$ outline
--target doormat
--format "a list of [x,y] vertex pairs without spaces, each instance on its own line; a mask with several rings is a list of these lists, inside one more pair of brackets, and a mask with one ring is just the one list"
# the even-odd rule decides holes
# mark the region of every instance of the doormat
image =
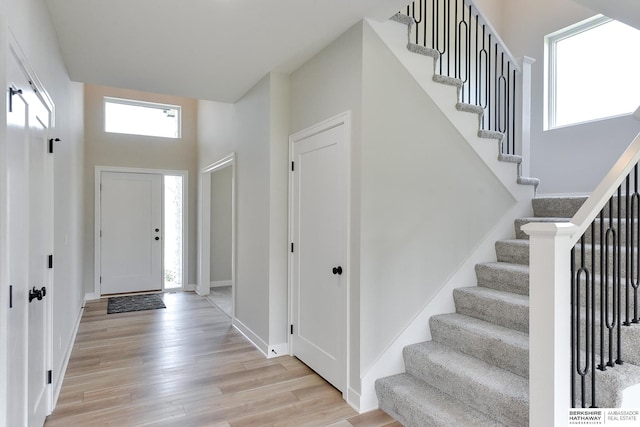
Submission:
[[109,297],[108,301],[107,314],[111,314],[129,312],[148,310],[161,309],[166,308],[165,304],[158,294],[146,294],[144,295],[135,295],[116,297]]

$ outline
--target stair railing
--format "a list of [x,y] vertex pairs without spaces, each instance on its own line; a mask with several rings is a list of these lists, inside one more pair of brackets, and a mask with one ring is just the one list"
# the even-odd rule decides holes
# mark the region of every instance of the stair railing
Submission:
[[[501,146],[501,154],[519,154],[528,159],[528,113],[530,101],[530,76],[524,76],[524,72],[529,73],[533,60],[529,58],[519,61],[515,59],[489,22],[471,0],[417,0],[400,13],[408,16],[414,19],[411,38],[416,44],[436,50],[440,54],[434,70],[438,74],[458,79],[463,83],[460,93],[460,102],[484,107],[484,112],[479,123],[482,129],[496,131],[504,134]],[[524,107],[526,111],[526,116],[521,115]]]
[[623,363],[625,351],[622,338],[626,327],[639,322],[638,303],[638,286],[640,282],[640,191],[639,181],[640,133],[574,216],[569,223],[531,223],[522,228],[530,237],[530,425],[566,425],[569,407],[598,407],[596,385],[600,372]]

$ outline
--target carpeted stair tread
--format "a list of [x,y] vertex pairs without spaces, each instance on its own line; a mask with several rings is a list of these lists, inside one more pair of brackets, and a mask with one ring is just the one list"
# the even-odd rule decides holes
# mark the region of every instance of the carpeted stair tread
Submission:
[[535,187],[536,189],[539,184],[540,184],[540,180],[538,178],[530,177],[519,176],[517,179],[517,183],[521,185],[530,185]]
[[[640,403],[640,384],[640,367],[634,364],[626,362],[620,365],[616,364],[615,367],[608,367],[604,372],[597,369],[596,384],[596,401],[598,407],[605,408],[618,408],[622,406],[623,395],[628,388],[635,386],[634,400],[636,405],[626,407],[637,407]],[[586,403],[591,403],[591,365],[589,365],[589,371],[585,377],[586,378],[585,389],[587,398]],[[581,385],[580,376],[576,375],[575,381],[576,391],[576,396],[580,404],[581,401]],[[580,360],[583,365],[586,358],[586,353],[582,350]],[[600,360],[600,356],[597,354],[596,367]],[[627,400],[626,405],[631,404]]]
[[493,426],[497,427],[503,425],[472,408],[416,378],[408,374],[404,373],[376,380],[375,388],[379,398],[380,408],[392,416],[406,427],[446,427],[453,426],[464,427]]
[[517,239],[523,239],[528,240],[529,236],[521,230],[521,227],[527,224],[532,223],[548,223],[569,222],[571,218],[555,217],[526,217],[522,218],[517,218],[514,222],[515,231]]
[[505,240],[500,240],[495,242],[495,248],[498,261],[502,262],[525,265],[529,265],[529,255],[530,243],[528,240],[520,239],[509,239]]
[[478,263],[475,268],[478,286],[489,288],[506,292],[510,292],[523,295],[529,295],[529,267],[526,265],[502,262]]
[[532,205],[535,217],[557,217],[572,218],[586,200],[588,196],[558,196],[550,197],[535,197],[532,201]]
[[528,333],[529,321],[529,297],[509,292],[505,292],[483,287],[476,286],[474,287],[458,288],[453,291],[454,301],[456,308],[456,312],[483,320],[502,326],[523,332]]
[[459,111],[467,112],[480,115],[484,114],[484,109],[483,107],[479,105],[471,104],[460,102],[459,101],[456,105],[456,109]]
[[431,316],[429,323],[433,340],[468,355],[472,356],[526,378],[529,374],[529,338],[528,334],[523,333],[478,319],[456,313]]
[[477,132],[478,138],[495,139],[501,142],[504,138],[504,134],[501,132],[491,130],[481,129]]
[[433,77],[433,81],[439,83],[451,86],[454,86],[458,88],[458,89],[462,88],[463,84],[462,80],[456,78],[438,74],[434,74]]
[[[632,324],[629,326],[622,326],[621,340],[623,352],[622,357],[623,362],[640,366],[640,324]],[[595,319],[596,340],[597,362],[600,363],[600,337],[601,311],[597,309]],[[606,361],[608,361],[608,329],[605,328],[605,344],[604,348]],[[580,310],[581,330],[584,331],[586,326],[584,309]],[[613,355],[614,361],[617,357],[617,346],[616,342],[617,338],[617,332],[614,332],[613,336],[614,348],[614,353]],[[623,307],[622,314],[622,321],[625,322],[625,312]],[[633,308],[630,314],[631,319],[633,316]],[[583,338],[582,345],[585,342]]]
[[415,377],[464,402],[468,405],[483,413],[488,414],[504,424],[518,426],[528,425],[529,384],[527,379],[435,342],[429,341],[405,347],[404,352],[406,371]]
[[503,154],[501,152],[498,156],[498,160],[505,162],[519,164],[521,164],[523,160],[523,157],[518,155],[510,154]]
[[411,26],[415,24],[415,20],[411,17],[401,13],[397,13],[391,17],[390,20],[409,26]]
[[410,52],[429,57],[433,58],[435,60],[439,59],[440,55],[438,51],[434,49],[410,42],[407,44],[407,48]]

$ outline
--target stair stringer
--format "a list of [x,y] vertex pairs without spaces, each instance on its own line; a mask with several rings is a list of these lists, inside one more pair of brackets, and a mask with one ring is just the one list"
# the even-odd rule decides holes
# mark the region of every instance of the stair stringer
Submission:
[[420,342],[432,340],[429,325],[429,318],[434,315],[451,313],[456,312],[453,299],[453,290],[462,287],[477,286],[475,268],[476,264],[496,260],[495,242],[509,236],[514,236],[513,219],[533,215],[530,199],[517,201],[501,218],[497,219],[495,226],[486,235],[469,256],[449,278],[435,294],[401,330],[374,362],[363,370],[361,376],[361,391],[358,408],[359,412],[365,412],[378,408],[378,401],[375,389],[375,381],[380,378],[405,372],[404,362],[402,354],[404,347]]
[[519,176],[519,164],[511,161],[505,161],[505,156],[499,155],[499,139],[483,138],[479,134],[487,134],[491,131],[480,131],[478,113],[458,110],[458,87],[434,81],[434,58],[411,52],[407,47],[407,25],[390,20],[385,22],[378,22],[366,20],[373,30],[425,92],[433,101],[502,184],[516,200],[531,200],[535,194],[535,186],[518,183],[528,178]]

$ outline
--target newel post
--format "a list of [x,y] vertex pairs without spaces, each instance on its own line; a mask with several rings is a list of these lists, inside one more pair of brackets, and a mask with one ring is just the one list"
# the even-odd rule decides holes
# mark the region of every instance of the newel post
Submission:
[[520,84],[517,89],[516,98],[516,123],[518,147],[517,153],[523,157],[523,161],[521,165],[521,172],[522,176],[531,176],[530,171],[530,161],[531,157],[530,152],[531,128],[531,95],[532,65],[536,60],[525,56],[517,59],[518,65],[521,71],[520,78]]
[[530,365],[529,384],[530,398],[529,423],[531,427],[548,426],[563,426],[567,424],[570,405],[570,367],[571,355],[570,334],[571,326],[570,238],[578,228],[570,223],[529,223],[521,229],[530,236],[530,295],[529,334],[530,344],[529,361]]

